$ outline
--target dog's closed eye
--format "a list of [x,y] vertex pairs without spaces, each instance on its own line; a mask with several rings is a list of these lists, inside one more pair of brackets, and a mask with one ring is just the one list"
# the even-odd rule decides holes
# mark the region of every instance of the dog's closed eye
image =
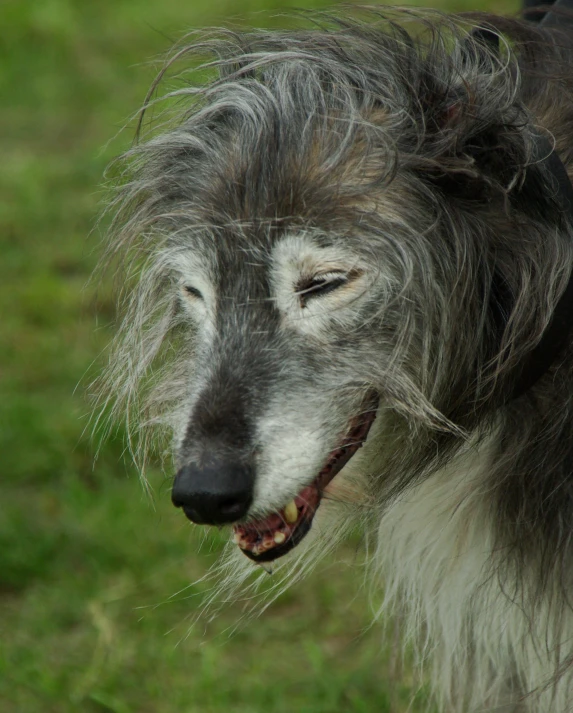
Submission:
[[203,300],[204,299],[202,293],[195,287],[187,285],[185,285],[183,289],[184,289],[185,294],[189,296],[194,298]]
[[309,277],[303,278],[297,283],[295,290],[299,298],[301,308],[307,307],[308,300],[317,297],[322,297],[342,287],[358,277],[361,273],[358,271],[345,272],[341,271],[332,271],[324,273],[318,274]]

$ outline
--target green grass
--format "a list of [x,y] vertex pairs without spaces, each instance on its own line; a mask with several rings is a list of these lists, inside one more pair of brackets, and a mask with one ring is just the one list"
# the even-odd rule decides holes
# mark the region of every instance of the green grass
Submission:
[[[86,375],[109,340],[114,309],[108,293],[86,285],[97,258],[98,234],[88,239],[98,212],[102,171],[111,158],[129,145],[131,133],[117,133],[141,102],[156,69],[155,59],[185,30],[209,24],[223,24],[239,14],[256,24],[280,23],[256,12],[310,3],[272,0],[33,0],[5,0],[0,6],[0,158],[0,475],[2,486],[0,513],[0,710],[6,713],[104,713],[259,713],[354,711],[388,713],[394,697],[394,712],[405,709],[414,685],[407,675],[392,690],[388,651],[379,628],[370,626],[368,598],[361,587],[361,570],[352,567],[354,545],[350,543],[310,579],[283,596],[264,615],[229,637],[228,631],[242,615],[240,605],[229,606],[215,622],[188,629],[205,587],[185,588],[204,574],[220,549],[220,534],[211,535],[200,549],[188,523],[169,504],[169,484],[153,472],[155,506],[145,497],[133,468],[123,456],[122,434],[104,444],[96,463],[87,428]],[[476,1],[441,3],[449,9],[475,9]],[[502,4],[491,1],[488,6],[509,12],[517,6],[512,0]]]

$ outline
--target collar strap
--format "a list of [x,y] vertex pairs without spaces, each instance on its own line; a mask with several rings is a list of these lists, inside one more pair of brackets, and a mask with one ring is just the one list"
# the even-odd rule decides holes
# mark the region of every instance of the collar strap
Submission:
[[[572,328],[573,300],[573,272],[567,285],[554,309],[553,315],[540,341],[526,358],[514,387],[510,400],[519,397],[534,385],[548,370],[565,346]],[[563,214],[563,218],[573,226],[573,186],[564,165],[555,151],[554,147],[544,135],[537,133],[535,142],[533,159],[539,167],[545,167],[545,172],[550,180],[550,187],[554,189],[554,196]],[[540,26],[544,28],[556,28],[571,31],[573,24],[573,16],[569,11],[573,10],[573,0],[557,0],[541,20]],[[565,9],[564,13],[558,12]],[[553,12],[557,8],[557,13]]]
[[[548,370],[565,346],[573,325],[573,272],[567,285],[555,307],[550,321],[544,332],[540,341],[526,357],[509,400],[519,397],[534,385]],[[569,225],[573,225],[573,187],[564,165],[546,136],[537,133],[532,159],[535,164],[527,171],[542,169],[545,174],[545,190],[552,190],[554,199],[557,204],[554,209],[561,210],[564,219]]]
[[[539,25],[545,28],[554,28],[563,29],[570,31],[573,26],[573,16],[570,12],[573,8],[573,0],[558,0],[552,4],[550,9],[543,15],[538,15],[540,20]],[[536,3],[534,5],[543,5],[543,3]],[[531,19],[535,19],[535,16],[531,16]],[[557,14],[553,11],[557,9]],[[566,10],[562,13],[558,11]]]
[[[527,171],[524,183],[520,192],[522,199],[539,202],[544,214],[560,214],[563,221],[573,227],[573,186],[564,165],[557,154],[553,145],[545,135],[536,131],[531,164]],[[568,283],[554,309],[553,314],[539,342],[523,361],[508,401],[518,398],[533,386],[548,370],[564,348],[573,326],[573,271]],[[551,28],[563,28],[570,31],[573,24],[573,14],[567,14],[567,10],[573,10],[573,0],[558,0],[543,18],[539,26]],[[511,298],[504,280],[494,278],[492,289],[494,310],[502,333],[511,310],[506,309]],[[499,35],[486,27],[475,27],[470,34],[479,43],[495,51],[499,49]],[[526,188],[529,195],[525,198]],[[564,9],[564,14],[558,12]]]

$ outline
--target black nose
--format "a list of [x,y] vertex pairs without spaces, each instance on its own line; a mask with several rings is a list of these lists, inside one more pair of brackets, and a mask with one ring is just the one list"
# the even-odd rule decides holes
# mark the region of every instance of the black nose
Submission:
[[234,522],[246,515],[253,498],[254,470],[249,464],[233,462],[225,460],[213,460],[202,465],[189,464],[181,468],[176,475],[172,491],[172,502],[177,507],[182,507],[186,515],[191,521],[201,524],[221,524]]

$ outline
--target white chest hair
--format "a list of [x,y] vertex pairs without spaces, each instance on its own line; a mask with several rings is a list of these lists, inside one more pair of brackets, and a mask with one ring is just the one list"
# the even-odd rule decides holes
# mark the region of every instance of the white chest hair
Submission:
[[[547,598],[528,611],[525,574],[520,583],[506,578],[494,546],[493,495],[487,486],[495,440],[493,436],[477,445],[471,445],[445,467],[403,494],[387,509],[380,522],[374,565],[383,581],[384,603],[379,613],[400,616],[403,641],[413,644],[418,665],[426,668],[444,711],[517,711],[527,713],[563,713],[573,710],[573,681],[570,673],[565,673],[552,682],[565,660],[573,651],[573,614],[564,603]],[[517,707],[512,702],[523,700]]]

